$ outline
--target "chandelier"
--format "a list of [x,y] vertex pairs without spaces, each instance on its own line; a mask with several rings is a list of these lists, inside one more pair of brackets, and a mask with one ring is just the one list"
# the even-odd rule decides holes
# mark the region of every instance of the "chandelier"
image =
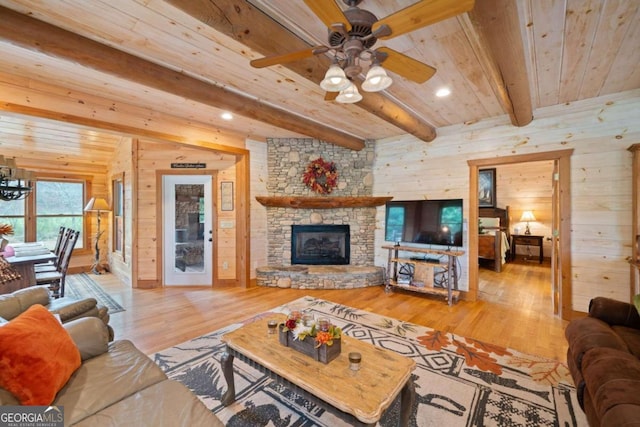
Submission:
[[15,158],[6,158],[0,154],[0,200],[9,201],[20,200],[25,198],[32,192],[32,184],[34,180],[34,173],[17,167]]

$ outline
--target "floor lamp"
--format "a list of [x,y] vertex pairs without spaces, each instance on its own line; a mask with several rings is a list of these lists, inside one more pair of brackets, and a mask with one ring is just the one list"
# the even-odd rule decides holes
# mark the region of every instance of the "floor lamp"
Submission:
[[85,212],[97,212],[97,230],[95,240],[95,257],[94,262],[91,269],[92,273],[97,274],[101,274],[99,269],[100,263],[100,255],[99,242],[101,235],[104,231],[101,231],[101,212],[104,211],[109,212],[110,208],[107,202],[104,198],[98,198],[92,197],[84,209]]

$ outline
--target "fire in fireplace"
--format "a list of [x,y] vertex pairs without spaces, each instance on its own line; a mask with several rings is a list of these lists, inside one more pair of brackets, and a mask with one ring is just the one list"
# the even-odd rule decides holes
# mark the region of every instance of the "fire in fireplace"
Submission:
[[349,225],[292,225],[291,244],[291,264],[330,265],[348,265],[350,262],[350,232]]

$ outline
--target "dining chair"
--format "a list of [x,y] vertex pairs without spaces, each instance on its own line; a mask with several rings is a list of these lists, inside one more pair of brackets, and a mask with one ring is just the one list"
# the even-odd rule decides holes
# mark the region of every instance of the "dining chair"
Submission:
[[61,226],[59,230],[57,238],[56,243],[52,252],[58,257],[54,260],[35,265],[34,268],[36,273],[41,272],[45,272],[56,271],[60,262],[61,258],[61,254],[67,242],[69,234],[73,230],[67,227]]
[[56,270],[52,271],[36,272],[36,281],[37,285],[48,285],[52,293],[55,298],[64,297],[65,287],[65,282],[67,271],[74,248],[79,237],[80,231],[71,230],[67,238],[67,240],[63,250],[60,256],[60,261]]

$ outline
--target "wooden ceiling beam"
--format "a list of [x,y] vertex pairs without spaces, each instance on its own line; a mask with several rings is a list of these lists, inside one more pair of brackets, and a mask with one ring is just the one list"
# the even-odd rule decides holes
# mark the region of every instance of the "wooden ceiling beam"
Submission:
[[194,78],[110,47],[73,33],[0,6],[0,39],[23,48],[79,64],[119,78],[126,79],[137,83],[218,108],[228,110],[238,115],[263,122],[354,150],[361,150],[364,146],[364,140],[350,134],[337,130],[283,110],[266,105],[256,100]]
[[[165,0],[165,1],[221,33],[238,41],[253,50],[265,56],[278,55],[306,49],[312,47],[263,12],[245,1],[229,0],[217,0],[213,3],[209,0]],[[379,93],[371,92],[365,94],[362,100],[354,105],[380,118],[425,142],[434,141],[437,132],[433,126],[404,107]],[[323,78],[332,61],[324,55],[318,55],[311,58],[281,65],[318,84]]]
[[462,20],[463,27],[468,38],[474,47],[480,61],[488,75],[491,76],[491,83],[505,111],[510,115],[511,121],[514,126],[525,126],[533,120],[533,105],[528,80],[525,58],[525,51],[519,24],[519,20],[516,1],[508,0],[483,0],[475,2],[475,6],[469,14],[472,26]]

